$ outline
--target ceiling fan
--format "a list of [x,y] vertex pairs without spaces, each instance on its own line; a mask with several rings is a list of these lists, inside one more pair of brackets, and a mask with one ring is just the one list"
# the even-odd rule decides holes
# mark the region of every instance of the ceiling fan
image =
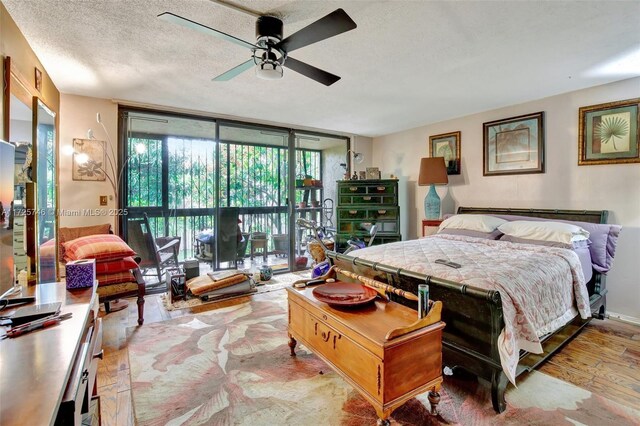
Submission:
[[356,24],[343,9],[338,9],[331,13],[293,34],[283,39],[283,22],[278,18],[266,15],[258,17],[256,23],[256,43],[254,44],[188,19],[169,12],[161,13],[158,18],[220,38],[247,48],[253,52],[250,59],[214,78],[213,81],[227,81],[255,66],[257,76],[264,79],[271,80],[282,78],[283,74],[283,67],[288,68],[327,86],[339,81],[340,77],[290,57],[289,53],[295,50],[357,28]]

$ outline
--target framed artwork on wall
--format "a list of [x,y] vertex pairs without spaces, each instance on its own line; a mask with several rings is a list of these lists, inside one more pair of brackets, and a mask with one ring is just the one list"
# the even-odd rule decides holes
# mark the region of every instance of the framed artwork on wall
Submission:
[[430,152],[430,157],[444,157],[448,175],[456,175],[460,174],[461,144],[461,131],[457,131],[428,137],[429,138]]
[[640,98],[626,100],[589,106],[579,108],[578,153],[579,151],[578,165],[618,164],[623,163],[640,163],[640,134],[639,130],[640,124]]
[[90,139],[73,139],[72,175],[72,180],[77,181],[105,181],[106,177],[104,168],[105,164],[105,141]]
[[515,174],[544,173],[544,111],[530,114],[483,123],[483,144],[484,148],[483,153],[484,163],[483,176]]

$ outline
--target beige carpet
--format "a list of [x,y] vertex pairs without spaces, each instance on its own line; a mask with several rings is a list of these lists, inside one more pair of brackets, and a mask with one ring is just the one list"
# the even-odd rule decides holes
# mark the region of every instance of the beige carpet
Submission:
[[[130,358],[131,387],[135,417],[138,425],[354,425],[375,425],[376,418],[373,408],[348,384],[317,357],[299,346],[296,357],[289,357],[287,331],[287,308],[286,291],[280,290],[252,296],[250,301],[198,314],[129,329],[128,351]],[[639,425],[640,413],[601,396],[541,373],[535,372],[518,380],[518,389],[510,386],[506,395],[508,406],[507,411],[499,415],[494,412],[490,400],[490,389],[476,380],[445,377],[438,417],[429,415],[427,394],[413,398],[393,413],[391,423],[397,425]]]
[[[310,277],[311,271],[302,271],[297,272],[273,275],[269,281],[263,282],[258,284],[253,294],[260,293],[264,293],[272,291],[279,290],[291,285],[295,281],[301,279]],[[196,297],[185,300],[178,300],[171,303],[167,293],[163,293],[161,297],[164,306],[168,311],[184,309],[188,309],[203,305],[246,296],[246,294],[239,295],[235,295],[219,299],[204,302]]]

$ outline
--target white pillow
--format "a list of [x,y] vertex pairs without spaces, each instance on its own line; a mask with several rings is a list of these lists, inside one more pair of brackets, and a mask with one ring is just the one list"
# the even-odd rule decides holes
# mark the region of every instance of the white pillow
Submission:
[[519,238],[523,238],[532,240],[557,242],[567,244],[571,244],[576,241],[587,240],[589,236],[589,232],[576,225],[567,223],[548,221],[511,221],[501,225],[497,228],[504,234]]
[[449,229],[462,229],[483,232],[492,232],[502,224],[506,223],[506,221],[502,219],[493,216],[476,214],[459,214],[450,217],[442,222],[438,230]]

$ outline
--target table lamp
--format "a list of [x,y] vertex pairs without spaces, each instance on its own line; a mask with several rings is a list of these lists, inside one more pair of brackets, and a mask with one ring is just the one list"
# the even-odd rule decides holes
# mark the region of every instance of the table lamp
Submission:
[[419,178],[418,182],[419,186],[423,186],[430,185],[430,188],[425,198],[424,203],[426,220],[434,220],[440,218],[440,198],[435,189],[435,185],[448,183],[447,169],[443,157],[421,158]]

